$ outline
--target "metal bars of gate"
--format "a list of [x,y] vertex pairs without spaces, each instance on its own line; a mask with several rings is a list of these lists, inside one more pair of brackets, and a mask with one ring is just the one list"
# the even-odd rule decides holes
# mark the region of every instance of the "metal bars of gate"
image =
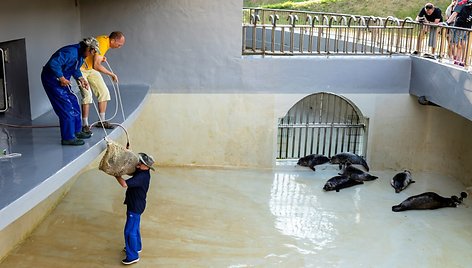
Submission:
[[277,143],[277,159],[297,159],[303,156],[311,154],[322,154],[328,156],[336,155],[336,153],[349,151],[361,155],[365,154],[367,127],[367,121],[356,107],[351,102],[344,98],[331,93],[322,92],[310,95],[301,100],[290,109],[284,117],[279,119]]

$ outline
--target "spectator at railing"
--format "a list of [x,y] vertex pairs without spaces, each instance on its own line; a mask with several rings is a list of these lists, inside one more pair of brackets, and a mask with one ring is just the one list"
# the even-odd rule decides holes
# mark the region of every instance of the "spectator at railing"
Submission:
[[[452,24],[456,27],[464,28],[469,29],[472,27],[472,0],[465,0],[458,3],[454,9],[453,13],[446,22],[448,24]],[[457,29],[453,29],[453,34],[454,52],[454,63],[461,66],[465,65],[464,51],[467,38],[468,31],[461,30]]]
[[463,0],[459,1],[455,1],[457,2],[455,6],[454,6],[452,10],[452,14],[447,17],[446,22],[449,25],[453,25],[457,16],[460,12],[462,8],[468,1],[469,0]]
[[450,4],[446,9],[445,14],[446,20],[450,20],[449,19],[451,16],[455,7],[457,4],[457,0],[452,0]]
[[420,52],[421,50],[421,46],[424,35],[429,31],[429,40],[428,45],[431,49],[432,54],[436,53],[435,52],[436,44],[436,39],[438,28],[434,26],[430,26],[433,24],[436,25],[443,21],[442,14],[441,10],[433,5],[432,3],[426,3],[424,7],[420,11],[416,19],[419,22],[425,24],[422,29],[420,33],[420,37],[418,41],[417,47],[417,51]]
[[[447,30],[448,38],[448,50],[447,55],[448,53],[448,58],[451,59],[455,60],[455,53],[454,48],[455,50],[455,45],[453,41],[453,31],[450,29]],[[446,21],[449,21],[449,19],[452,15],[457,4],[458,0],[452,0],[450,4],[447,8],[445,14]],[[456,21],[455,20],[456,14],[452,20]]]

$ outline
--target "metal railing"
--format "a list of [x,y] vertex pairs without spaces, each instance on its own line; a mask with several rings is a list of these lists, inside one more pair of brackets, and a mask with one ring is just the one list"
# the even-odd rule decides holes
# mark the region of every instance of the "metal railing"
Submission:
[[453,62],[465,66],[471,65],[471,44],[470,40],[471,30],[444,25],[436,25],[420,23],[409,18],[402,20],[392,17],[382,18],[378,17],[316,12],[271,9],[249,8],[243,8],[242,40],[242,55],[326,55],[331,54],[366,55],[416,54],[447,62]]

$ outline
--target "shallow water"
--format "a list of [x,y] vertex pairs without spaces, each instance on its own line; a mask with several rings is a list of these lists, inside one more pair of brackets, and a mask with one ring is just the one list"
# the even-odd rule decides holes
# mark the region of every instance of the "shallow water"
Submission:
[[[278,166],[273,170],[253,169],[174,168],[161,168],[154,172],[148,197],[148,205],[142,219],[143,252],[137,267],[469,267],[472,262],[472,212],[468,198],[460,207],[426,211],[392,212],[390,208],[410,196],[431,190],[444,196],[457,195],[466,188],[456,180],[435,174],[411,172],[416,183],[397,195],[388,183],[397,171],[370,171],[380,179],[335,192],[324,192],[322,188],[325,182],[339,171],[333,165],[318,166],[316,172],[289,164]],[[1,263],[0,267],[117,267],[124,256],[122,235],[125,218],[124,191],[113,178],[96,169],[82,174],[67,196],[28,239]]]

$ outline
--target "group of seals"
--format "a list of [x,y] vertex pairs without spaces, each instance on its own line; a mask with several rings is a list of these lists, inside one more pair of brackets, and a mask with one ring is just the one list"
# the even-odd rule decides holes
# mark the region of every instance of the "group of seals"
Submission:
[[[315,166],[327,163],[334,164],[338,164],[341,171],[338,175],[331,178],[324,185],[323,190],[328,191],[334,191],[338,192],[342,189],[365,183],[363,181],[371,181],[379,178],[354,166],[355,165],[361,165],[366,171],[370,171],[367,163],[362,157],[350,152],[342,152],[330,158],[323,155],[315,154],[308,155],[299,159],[297,164],[301,166],[306,166],[316,172]],[[449,198],[444,197],[434,192],[426,192],[421,194],[409,197],[398,205],[392,206],[392,211],[397,212],[409,210],[414,210],[435,209],[447,207],[456,207],[464,201],[462,200],[468,196],[466,192],[461,192],[459,197],[454,195]],[[405,170],[396,174],[390,181],[391,186],[395,189],[395,193],[399,193],[407,188],[410,184],[415,183],[409,170]]]
[[315,166],[327,163],[334,164],[338,164],[340,169],[345,168],[352,164],[362,165],[366,171],[370,171],[366,161],[360,156],[356,154],[348,152],[342,152],[344,153],[339,153],[335,155],[330,158],[320,154],[312,154],[299,158],[297,165],[304,166],[308,167],[314,171],[316,171]]
[[297,165],[308,167],[314,171],[316,171],[315,166],[324,164],[329,162],[331,164],[338,164],[342,172],[337,176],[333,177],[327,181],[323,188],[326,191],[330,191],[334,190],[338,192],[341,189],[361,184],[365,181],[370,181],[379,178],[353,166],[355,165],[362,165],[367,172],[369,168],[366,162],[361,156],[348,152],[342,152],[344,153],[339,153],[330,158],[319,154],[311,154],[303,157],[298,160]]
[[[420,194],[409,197],[398,205],[392,206],[392,211],[397,212],[409,210],[416,210],[435,209],[447,207],[455,207],[462,203],[463,199],[467,197],[467,192],[461,192],[459,197],[454,195],[449,198],[443,197],[436,193],[432,192],[426,192],[421,194]],[[408,170],[404,170],[404,171],[396,174],[391,180],[390,184],[394,188],[396,193],[400,193],[400,192],[408,187],[412,183],[416,183],[412,179],[411,172]]]
[[364,181],[371,181],[379,178],[370,174],[356,167],[349,162],[347,162],[343,170],[337,176],[333,177],[327,181],[323,188],[326,191],[330,191],[334,190],[338,193],[340,189],[346,188],[364,183]]

